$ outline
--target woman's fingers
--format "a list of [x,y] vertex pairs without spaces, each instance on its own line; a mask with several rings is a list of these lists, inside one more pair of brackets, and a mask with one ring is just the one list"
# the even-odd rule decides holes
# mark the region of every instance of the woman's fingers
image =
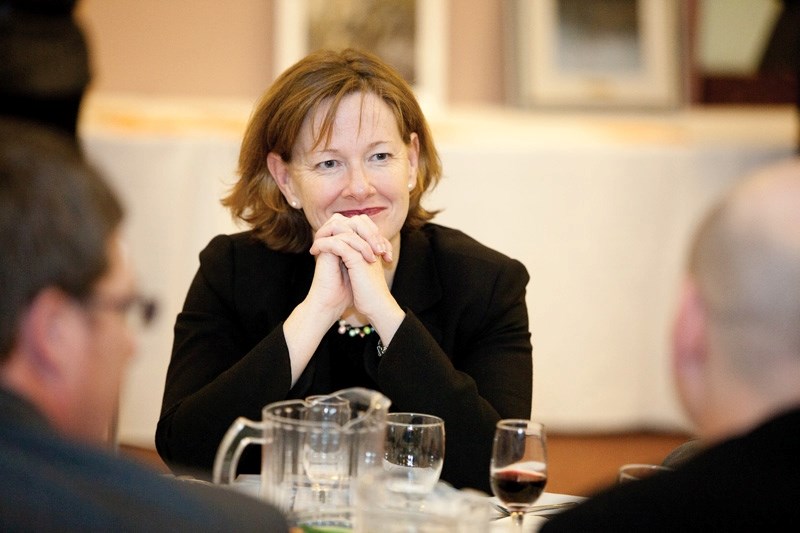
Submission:
[[345,243],[352,249],[358,251],[367,261],[372,262],[376,261],[378,256],[382,256],[387,261],[393,261],[391,244],[380,232],[377,226],[367,215],[359,215],[351,217],[345,217],[339,214],[334,214],[315,234],[315,240],[310,251],[315,255],[324,251],[335,252],[342,249],[331,243],[338,241]]
[[338,256],[343,262],[348,263],[357,259],[372,263],[376,262],[378,257],[370,245],[370,244],[353,232],[341,233],[331,237],[316,238],[310,250],[312,255],[318,255],[322,253],[330,253]]
[[322,253],[317,256],[314,276],[309,294],[316,302],[324,308],[335,307],[340,312],[352,303],[352,292],[349,277],[339,256],[331,253]]

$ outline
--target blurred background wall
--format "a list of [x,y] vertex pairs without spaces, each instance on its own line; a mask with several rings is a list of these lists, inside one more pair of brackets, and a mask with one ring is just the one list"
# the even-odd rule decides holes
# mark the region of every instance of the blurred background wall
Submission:
[[[134,93],[145,95],[234,98],[255,99],[274,77],[275,0],[232,0],[223,3],[213,0],[82,0],[77,13],[90,39],[94,63],[93,91]],[[446,98],[449,104],[502,104],[505,100],[510,39],[509,16],[517,0],[434,0],[445,4]],[[674,0],[685,6],[681,30],[692,35],[679,36],[675,46],[688,47],[683,54],[685,74],[693,76],[718,75],[750,75],[756,70],[771,27],[780,8],[780,0]]]
[[[212,0],[82,0],[78,13],[91,41],[95,66],[94,90],[170,96],[225,97],[255,99],[273,79],[274,30],[273,25],[274,0],[232,0],[224,3]],[[503,0],[443,0],[448,4],[447,47],[451,52],[448,65],[449,97],[455,102],[501,102],[504,94],[503,73]]]

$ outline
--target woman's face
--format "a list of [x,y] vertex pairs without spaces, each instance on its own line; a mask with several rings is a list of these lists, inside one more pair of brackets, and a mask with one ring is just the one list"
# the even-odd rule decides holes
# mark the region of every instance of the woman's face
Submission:
[[277,163],[279,170],[273,174],[289,204],[302,209],[314,232],[337,212],[347,217],[365,213],[375,222],[382,234],[396,246],[399,244],[399,233],[408,214],[410,192],[415,185],[418,165],[419,142],[416,133],[412,134],[409,145],[404,144],[392,111],[384,101],[371,93],[355,93],[344,97],[335,116],[330,143],[314,144],[328,105],[324,105],[312,116],[306,118],[294,147],[291,164]]

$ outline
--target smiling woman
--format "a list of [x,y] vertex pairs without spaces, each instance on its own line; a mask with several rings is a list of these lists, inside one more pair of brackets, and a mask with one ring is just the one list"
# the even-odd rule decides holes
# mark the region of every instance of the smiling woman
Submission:
[[[200,266],[178,317],[156,441],[160,455],[172,469],[210,470],[220,439],[237,416],[256,418],[265,404],[358,386],[376,390],[390,398],[394,410],[432,414],[445,420],[449,444],[441,477],[454,485],[489,490],[488,470],[494,425],[502,418],[526,418],[531,413],[532,359],[525,293],[529,276],[523,264],[483,245],[459,231],[429,222],[437,213],[422,207],[423,195],[439,182],[442,167],[426,120],[409,84],[392,68],[373,54],[348,49],[314,52],[285,71],[258,102],[244,136],[239,161],[239,179],[222,202],[252,229],[238,234],[216,236],[200,254]],[[240,460],[241,471],[258,472],[258,455]],[[342,334],[358,328],[364,335]]]

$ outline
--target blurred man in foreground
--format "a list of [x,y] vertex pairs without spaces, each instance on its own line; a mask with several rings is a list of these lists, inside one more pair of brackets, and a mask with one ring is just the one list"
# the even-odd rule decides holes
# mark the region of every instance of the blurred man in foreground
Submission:
[[800,439],[800,158],[767,167],[740,184],[709,213],[695,236],[674,325],[672,362],[677,389],[684,408],[704,444],[704,449],[669,472],[644,480],[617,486],[548,521],[541,530],[548,533],[563,531],[775,531],[800,520],[800,456],[797,452]]
[[123,372],[136,346],[127,316],[136,315],[148,319],[153,306],[138,294],[120,235],[122,206],[102,178],[82,160],[72,139],[24,122],[0,120],[0,365],[0,531],[287,531],[285,520],[275,509],[247,496],[216,487],[176,481],[104,451],[102,445],[115,408]]

